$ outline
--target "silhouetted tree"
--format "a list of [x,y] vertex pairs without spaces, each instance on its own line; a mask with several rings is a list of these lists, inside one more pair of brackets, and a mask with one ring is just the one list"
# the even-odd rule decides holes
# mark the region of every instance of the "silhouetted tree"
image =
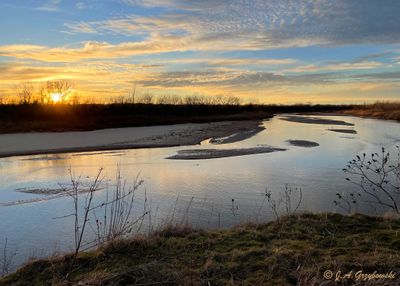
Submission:
[[26,82],[22,84],[21,84],[18,89],[18,99],[20,104],[28,104],[32,103],[36,100],[34,97],[34,87],[32,83],[30,82]]

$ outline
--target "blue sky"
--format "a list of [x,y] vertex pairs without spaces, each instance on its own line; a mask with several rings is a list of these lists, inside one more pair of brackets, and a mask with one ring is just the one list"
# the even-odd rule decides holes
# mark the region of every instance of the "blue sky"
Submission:
[[71,80],[80,95],[97,99],[125,95],[136,84],[138,92],[185,95],[197,94],[212,95],[235,95],[247,100],[262,102],[285,103],[311,102],[318,103],[356,103],[380,100],[398,100],[400,92],[400,1],[394,0],[255,0],[251,1],[225,0],[154,0],[89,0],[85,1],[63,0],[43,0],[13,1],[3,0],[0,4],[0,96],[12,96],[18,86],[27,81],[38,82],[63,78]]

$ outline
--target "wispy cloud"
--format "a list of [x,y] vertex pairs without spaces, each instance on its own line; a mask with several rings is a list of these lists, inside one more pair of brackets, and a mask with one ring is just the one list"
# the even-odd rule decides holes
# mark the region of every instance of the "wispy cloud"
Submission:
[[48,0],[40,6],[35,9],[38,10],[49,12],[57,12],[61,11],[59,5],[61,2],[61,0]]
[[[180,49],[179,40],[175,41],[170,38],[165,38],[165,41],[147,41],[135,43],[136,42],[128,42],[115,45],[105,42],[87,42],[77,48],[59,47],[55,48],[51,48],[44,46],[26,46],[22,45],[14,46],[0,46],[0,56],[7,57],[12,57],[20,59],[29,59],[47,62],[72,62],[91,59],[104,59],[126,57],[141,54],[158,53],[168,51],[175,51]],[[184,46],[186,44],[183,43],[180,45]]]
[[356,75],[353,76],[353,78],[365,79],[374,80],[388,80],[392,81],[399,82],[400,76],[400,71],[387,71],[389,72],[372,73]]
[[251,87],[255,87],[284,84],[322,84],[331,83],[334,81],[333,74],[326,73],[324,74],[314,74],[290,76],[266,72],[258,72],[235,70],[225,71],[210,70],[206,71],[187,71],[154,73],[143,80],[135,82],[148,87],[175,87],[198,86],[230,87],[238,87],[245,86],[246,88]]
[[283,70],[286,72],[294,72],[301,73],[305,72],[328,71],[336,71],[367,70],[385,66],[386,65],[380,62],[368,61],[366,62],[338,63],[323,65],[317,65],[313,64],[301,66]]
[[87,8],[86,4],[83,2],[78,2],[75,4],[75,8],[79,10],[82,10]]
[[92,26],[90,23],[82,22],[79,23],[71,24],[66,23],[65,25],[68,29],[66,32],[70,34],[84,33],[87,34],[97,34],[100,32]]
[[[336,45],[370,43],[398,43],[400,39],[400,18],[397,14],[400,10],[400,2],[396,0],[389,0],[383,5],[377,1],[371,0],[327,0],[313,1],[309,0],[237,1],[233,0],[197,1],[165,0],[152,1],[142,0],[123,0],[127,4],[131,5],[152,6],[166,6],[175,8],[160,15],[146,17],[134,15],[100,21],[86,22],[92,29],[102,32],[109,32],[126,35],[160,32],[184,33],[206,41],[213,37],[224,38],[231,40],[236,37],[240,40],[249,34],[249,49],[266,49],[282,47],[299,47],[315,45]],[[73,27],[82,23],[68,23],[73,32],[79,32]]]
[[[185,51],[189,50],[198,51],[225,51],[241,49],[252,49],[246,39],[233,39],[230,41],[226,39],[214,38],[207,39],[178,35],[164,35],[154,34],[148,39],[136,42],[124,42],[117,44],[112,44],[105,42],[99,42],[93,41],[82,43],[78,48],[62,47],[51,48],[46,46],[18,45],[12,45],[0,46],[0,56],[7,57],[13,57],[23,59],[28,59],[52,62],[70,62],[89,59],[116,58],[128,57],[138,55],[165,53],[177,51]],[[275,63],[279,63],[276,59]]]

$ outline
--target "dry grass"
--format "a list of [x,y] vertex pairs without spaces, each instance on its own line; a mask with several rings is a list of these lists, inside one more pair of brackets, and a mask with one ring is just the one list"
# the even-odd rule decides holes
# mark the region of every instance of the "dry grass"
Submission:
[[358,105],[355,106],[351,109],[343,111],[344,114],[359,116],[364,117],[370,117],[389,120],[395,120],[400,121],[400,102],[377,102],[372,104]]
[[[400,272],[400,221],[361,215],[343,216],[336,214],[303,214],[288,217],[266,224],[251,224],[239,226],[231,229],[206,231],[194,230],[184,227],[179,228],[169,227],[148,236],[142,236],[127,240],[117,240],[95,251],[81,253],[78,257],[73,272],[68,267],[72,254],[57,259],[36,261],[25,266],[18,271],[0,281],[0,285],[230,285],[323,285],[337,285],[334,283],[326,284],[323,274],[325,270],[348,272],[362,270],[368,273],[375,271],[379,273],[391,271]],[[367,282],[361,285],[398,285],[399,279],[372,284]],[[354,285],[353,281],[345,281],[342,285]]]

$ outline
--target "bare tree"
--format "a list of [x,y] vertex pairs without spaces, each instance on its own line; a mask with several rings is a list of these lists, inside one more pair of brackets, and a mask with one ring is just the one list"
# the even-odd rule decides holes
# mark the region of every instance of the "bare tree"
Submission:
[[169,97],[169,103],[175,105],[181,104],[182,102],[181,97],[180,97],[177,95],[172,95],[170,96]]
[[186,96],[184,99],[184,104],[189,105],[199,105],[203,103],[205,101],[199,96],[193,95],[191,96]]
[[229,96],[228,98],[227,96],[227,104],[230,105],[240,105],[240,98],[238,97],[233,96]]
[[130,92],[129,96],[130,98],[130,103],[135,104],[136,88],[136,84],[135,84]]
[[153,100],[153,95],[147,92],[141,96],[139,100],[140,103],[147,104],[151,104]]
[[175,95],[160,95],[155,98],[155,102],[158,104],[172,105],[176,105],[181,103],[181,100],[179,96]]
[[18,89],[18,94],[19,102],[22,104],[29,104],[34,102],[34,87],[32,83],[30,82],[26,82],[22,84],[21,84]]
[[121,95],[122,96],[118,96],[112,99],[112,103],[117,104],[123,104],[127,102],[127,98],[126,97]]
[[65,103],[67,100],[71,95],[73,90],[73,86],[71,82],[67,80],[63,79],[59,79],[61,80],[54,80],[43,83],[39,89],[40,102],[46,104],[53,103],[52,99],[55,94],[59,97],[58,102],[61,103]]
[[155,98],[155,103],[157,104],[161,104],[165,105],[168,104],[168,97],[165,95],[160,95]]

